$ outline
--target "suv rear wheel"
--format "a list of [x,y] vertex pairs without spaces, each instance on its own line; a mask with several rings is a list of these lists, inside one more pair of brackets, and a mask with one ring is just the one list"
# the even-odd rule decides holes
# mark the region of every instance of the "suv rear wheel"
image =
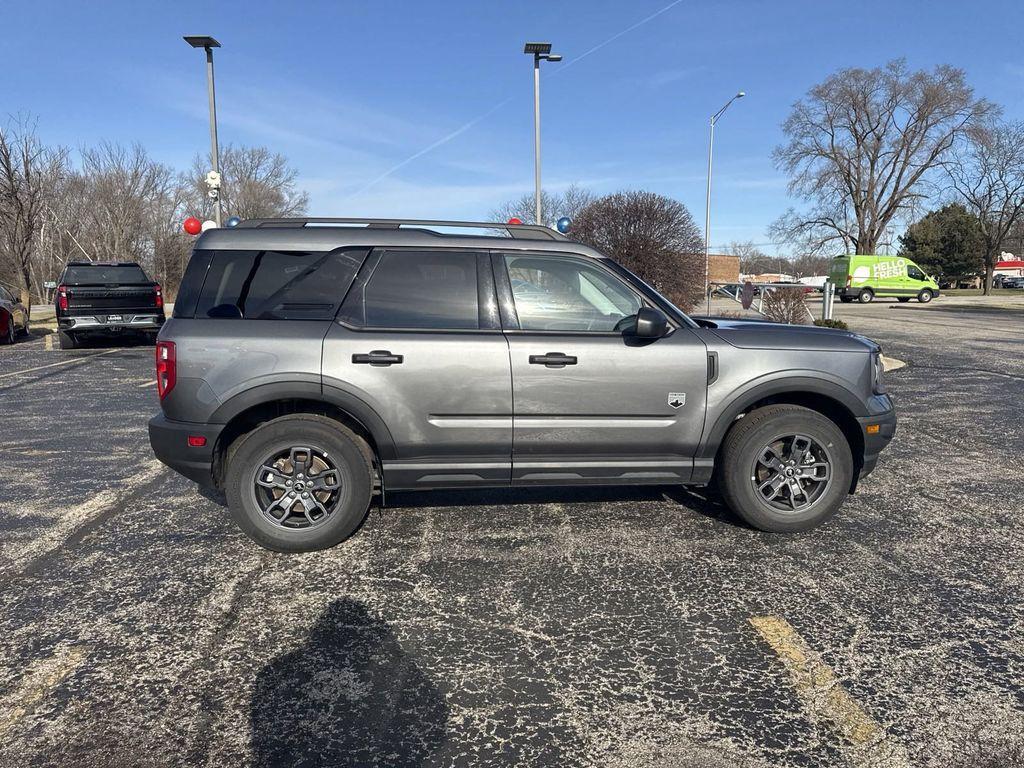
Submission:
[[774,405],[755,410],[736,423],[726,437],[722,447],[719,480],[723,495],[730,508],[751,525],[764,531],[791,532],[810,529],[832,516],[843,502],[851,485],[854,469],[851,451],[845,436],[834,422],[816,411],[793,405]]
[[372,491],[372,471],[369,449],[361,439],[336,421],[313,415],[290,415],[266,422],[236,442],[229,451],[225,489],[230,513],[241,529],[262,547],[281,552],[306,552],[332,547],[352,535],[362,523],[368,509]]

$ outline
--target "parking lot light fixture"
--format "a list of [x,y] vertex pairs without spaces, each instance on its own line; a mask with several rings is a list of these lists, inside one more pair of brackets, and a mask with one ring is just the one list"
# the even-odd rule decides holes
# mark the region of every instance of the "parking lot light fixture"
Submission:
[[220,43],[212,36],[193,35],[182,38],[193,48],[202,48],[206,51],[208,96],[210,121],[211,149],[211,155],[213,171],[207,178],[210,185],[210,195],[214,202],[215,223],[220,228],[222,216],[220,196],[220,180],[215,91],[213,56],[213,49],[221,47]]
[[562,60],[562,55],[550,53],[553,45],[549,42],[527,42],[524,47],[524,53],[533,56],[534,66],[534,116],[535,150],[535,223],[542,224],[541,180],[540,114],[540,61],[558,62]]
[[710,131],[709,139],[706,202],[705,241],[705,265],[704,286],[705,294],[708,294],[709,284],[710,224],[710,212],[712,177],[712,166],[714,135],[714,129],[717,121],[726,111],[733,102],[745,96],[745,91],[738,91],[725,105],[710,117],[709,125]]

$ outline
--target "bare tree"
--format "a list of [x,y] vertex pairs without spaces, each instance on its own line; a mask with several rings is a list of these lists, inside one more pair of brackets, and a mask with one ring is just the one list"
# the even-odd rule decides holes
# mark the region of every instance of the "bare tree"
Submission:
[[893,220],[910,208],[922,192],[929,171],[943,160],[958,138],[996,110],[987,100],[975,98],[962,70],[944,64],[931,71],[908,71],[902,59],[874,69],[851,68],[840,70],[812,88],[805,99],[797,102],[782,127],[789,140],[772,154],[778,167],[790,175],[789,192],[811,204],[808,212],[789,211],[772,226],[777,239],[802,245],[807,251],[820,252],[840,249],[861,254],[873,254],[887,237]]
[[[304,214],[308,206],[308,194],[296,187],[297,172],[289,166],[287,158],[264,147],[228,146],[222,148],[219,159],[222,177],[221,200],[225,216],[236,215],[244,219],[296,216]],[[202,218],[213,218],[212,200],[208,197],[205,176],[210,167],[208,158],[197,156],[193,163],[187,201],[191,213]]]
[[739,257],[739,269],[741,274],[751,275],[774,271],[781,271],[783,259],[770,256],[761,250],[751,241],[733,241],[725,249],[726,253]]
[[43,211],[47,178],[59,173],[59,168],[66,162],[66,152],[61,149],[50,149],[43,145],[37,135],[35,123],[26,117],[0,128],[0,250],[0,277],[8,273],[31,296],[34,287],[32,264]]
[[678,201],[651,192],[633,191],[613,194],[595,200],[578,214],[573,227],[573,237],[611,256],[645,280],[684,310],[696,305],[703,293],[704,266],[702,234],[686,207]]
[[[546,219],[544,224],[553,228],[559,218],[568,217],[574,222],[585,208],[596,200],[596,196],[588,190],[573,183],[562,192],[551,192],[542,189],[542,210]],[[512,218],[517,218],[528,224],[536,223],[534,194],[530,193],[501,205],[491,213],[491,220],[498,222],[506,222]]]
[[995,123],[972,131],[962,147],[958,148],[947,167],[953,187],[966,206],[978,219],[983,249],[982,258],[985,271],[984,294],[991,293],[993,272],[1005,242],[1018,223],[1024,220],[1024,123]]

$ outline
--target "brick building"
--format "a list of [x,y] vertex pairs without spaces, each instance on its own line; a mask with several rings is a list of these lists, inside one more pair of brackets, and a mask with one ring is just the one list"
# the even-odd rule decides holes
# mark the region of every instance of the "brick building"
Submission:
[[739,256],[723,254],[709,254],[708,261],[709,281],[713,283],[734,283],[739,282]]

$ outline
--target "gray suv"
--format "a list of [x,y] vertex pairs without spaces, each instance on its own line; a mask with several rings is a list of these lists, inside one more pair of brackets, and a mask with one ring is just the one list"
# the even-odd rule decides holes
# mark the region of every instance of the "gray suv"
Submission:
[[374,495],[397,490],[495,486],[621,484],[718,484],[728,505],[753,527],[778,532],[805,530],[832,516],[896,431],[893,404],[883,388],[879,346],[856,334],[815,327],[688,317],[634,274],[598,252],[545,227],[483,223],[347,219],[253,220],[200,235],[157,349],[157,381],[162,410],[148,425],[156,457],[197,483],[223,489],[234,520],[256,543],[277,551],[305,551],[331,547],[357,531]]

